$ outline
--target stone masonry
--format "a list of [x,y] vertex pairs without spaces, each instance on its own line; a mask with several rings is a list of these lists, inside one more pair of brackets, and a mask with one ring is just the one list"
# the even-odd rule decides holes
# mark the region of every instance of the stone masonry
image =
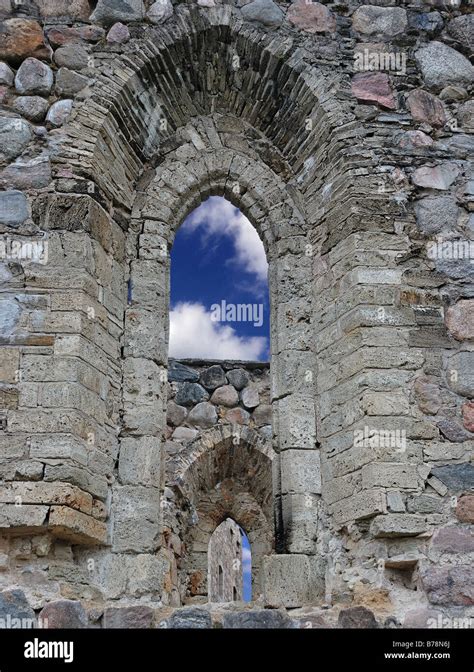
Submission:
[[242,601],[243,595],[242,550],[242,545],[240,528],[232,519],[228,518],[216,528],[211,538],[209,546],[209,563],[208,567],[209,587],[209,602],[231,602]]
[[[472,622],[473,612],[474,432],[474,178],[472,167],[474,120],[472,48],[474,36],[472,4],[465,0],[348,0],[344,3],[266,0],[97,0],[0,0],[0,626],[13,618],[47,617],[51,627],[138,627],[427,627],[438,620]],[[268,259],[271,312],[271,365],[168,361],[169,255],[175,233],[186,216],[210,195],[225,196],[248,217],[262,239]],[[255,563],[252,605],[207,603],[208,544],[215,529],[229,517],[248,533]]]

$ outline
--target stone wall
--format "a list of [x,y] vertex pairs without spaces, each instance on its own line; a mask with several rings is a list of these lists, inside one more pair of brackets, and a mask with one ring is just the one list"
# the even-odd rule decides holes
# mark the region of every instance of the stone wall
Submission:
[[[365,606],[407,625],[434,609],[448,617],[462,617],[472,608],[473,397],[472,177],[473,121],[471,49],[473,17],[465,0],[424,0],[330,3],[254,1],[162,3],[99,1],[93,10],[88,2],[31,1],[12,4],[1,1],[0,65],[0,226],[2,235],[0,478],[0,586],[21,586],[35,609],[60,596],[82,601],[91,611],[111,602],[180,605],[187,597],[187,551],[192,550],[194,597],[205,595],[202,539],[192,537],[192,512],[198,511],[209,535],[219,498],[211,472],[222,480],[232,453],[237,471],[225,486],[230,506],[241,500],[244,489],[258,505],[247,527],[266,541],[260,552],[264,604],[299,609],[304,603]],[[258,427],[217,422],[183,447],[183,461],[170,488],[166,470],[168,363],[169,252],[176,231],[187,214],[211,193],[225,196],[247,215],[263,240],[269,263],[271,310],[271,365],[272,448]],[[265,475],[271,461],[273,478],[238,480],[246,465]],[[184,512],[175,531],[172,512]]]
[[209,544],[208,585],[209,602],[225,602],[242,601],[243,597],[242,545],[240,528],[233,520],[227,519],[217,527],[212,536]]

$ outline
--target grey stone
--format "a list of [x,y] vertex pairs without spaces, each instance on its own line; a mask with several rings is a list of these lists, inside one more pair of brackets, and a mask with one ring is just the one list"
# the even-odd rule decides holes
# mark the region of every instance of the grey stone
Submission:
[[358,606],[340,610],[338,618],[338,625],[341,628],[356,629],[378,628],[378,624],[372,611],[363,606]]
[[90,17],[90,21],[110,25],[118,21],[132,21],[144,18],[145,10],[143,0],[99,0],[97,5]]
[[469,398],[474,398],[474,351],[461,351],[450,358],[448,365],[448,373],[447,377],[449,386],[456,393]]
[[294,627],[292,621],[286,613],[278,610],[268,609],[269,610],[252,611],[232,612],[224,614],[223,625],[223,629],[289,629]]
[[209,396],[205,389],[199,383],[190,383],[186,382],[180,384],[177,391],[175,399],[176,404],[186,406],[192,406],[203,401],[208,401]]
[[384,515],[379,515],[374,518],[370,526],[370,532],[376,538],[383,538],[416,536],[426,531],[427,527],[427,523],[424,517],[411,514],[401,514],[392,513]]
[[469,433],[455,420],[451,419],[444,419],[437,423],[437,427],[438,427],[442,435],[447,438],[449,442],[460,443],[469,440],[471,437]]
[[474,69],[467,58],[454,49],[438,41],[434,41],[415,52],[415,58],[421,70],[425,83],[429,86],[437,88],[442,88],[451,84],[469,85],[472,81],[474,74]]
[[408,16],[409,27],[421,31],[425,31],[429,33],[433,33],[439,30],[443,27],[444,23],[443,19],[440,13],[436,11],[431,12],[410,12]]
[[14,163],[9,164],[4,170],[0,172],[0,186],[4,188],[8,188],[21,190],[25,189],[39,189],[48,186],[51,180],[51,165],[48,155],[41,155],[28,160],[29,159],[17,158]]
[[8,190],[6,191],[0,192],[0,223],[12,227],[16,227],[23,223],[29,216],[28,203],[25,194],[20,191],[14,190]]
[[429,601],[433,604],[461,606],[472,606],[474,603],[474,568],[466,566],[460,565],[455,567],[432,568],[425,571],[421,576],[423,587],[427,594]]
[[439,190],[447,190],[454,182],[457,178],[460,172],[458,166],[453,162],[445,162],[435,166],[423,166],[415,170],[412,176],[412,180],[414,184],[421,187]]
[[453,231],[456,225],[459,213],[459,209],[454,198],[447,196],[437,196],[433,197],[429,197],[419,200],[415,204],[415,213],[419,230],[426,235],[430,235],[438,233],[442,231]]
[[167,406],[167,423],[177,428],[183,422],[186,417],[188,412],[186,408],[175,403],[174,401],[170,400]]
[[167,627],[171,629],[207,629],[212,627],[212,622],[210,613],[208,611],[194,607],[190,607],[176,610],[167,621]]
[[11,86],[14,80],[14,72],[6,63],[0,62],[0,85]]
[[224,371],[220,365],[213,365],[206,369],[201,373],[200,378],[200,382],[205,388],[209,390],[213,390],[226,384],[227,380]]
[[256,408],[259,404],[260,399],[259,398],[259,393],[257,388],[251,387],[245,387],[242,391],[240,396],[244,407],[248,409],[252,409]]
[[233,369],[227,372],[227,378],[228,382],[232,385],[239,391],[243,389],[248,383],[250,378],[247,372],[242,367],[237,369]]
[[449,21],[447,28],[449,35],[457,41],[460,46],[471,52],[474,50],[474,13],[458,16]]
[[382,7],[371,5],[363,5],[356,10],[353,15],[352,24],[354,30],[360,33],[371,35],[377,34],[389,36],[393,36],[404,32],[407,26],[407,13],[403,8],[397,7]]
[[65,67],[74,70],[80,70],[88,67],[89,55],[86,49],[81,44],[68,44],[55,50],[54,60],[58,67]]
[[32,137],[30,125],[24,120],[19,118],[5,117],[0,117],[0,160],[2,161],[14,159],[23,151],[30,141]]
[[272,407],[269,405],[261,404],[254,410],[251,417],[255,424],[258,426],[270,425],[272,421]]
[[233,407],[237,405],[239,399],[239,395],[233,386],[229,385],[224,385],[224,386],[217,388],[213,393],[211,397],[211,403],[218,405],[222,405],[228,407]]
[[470,133],[474,133],[474,100],[469,100],[460,106],[458,110],[458,119],[461,126],[465,131]]
[[23,61],[15,76],[15,85],[16,89],[20,94],[27,95],[32,95],[36,94],[43,95],[49,95],[53,86],[54,80],[53,72],[49,66],[35,58],[31,57]]
[[168,372],[168,380],[171,382],[197,382],[199,379],[199,374],[195,370],[176,361],[172,360],[169,365]]
[[467,463],[457,464],[445,465],[432,468],[432,474],[448,487],[451,492],[456,493],[466,492],[470,490],[474,490],[474,465]]
[[187,419],[188,423],[196,426],[200,428],[208,428],[214,425],[217,421],[217,412],[215,406],[208,402],[200,402],[190,412]]
[[152,23],[157,24],[162,23],[168,19],[173,13],[173,6],[170,0],[156,0],[150,7],[147,13],[147,17]]
[[61,67],[58,72],[56,78],[56,90],[60,96],[73,96],[87,86],[89,82],[88,78],[66,67]]
[[186,427],[177,427],[174,431],[172,435],[172,439],[178,441],[190,442],[196,438],[198,434],[198,430]]
[[[18,627],[13,619],[29,619],[34,625],[35,621],[35,613],[29,604],[23,591],[15,588],[4,590],[0,593],[0,623],[4,623],[6,627]],[[10,626],[6,625],[10,622]]]
[[21,96],[16,98],[13,104],[13,109],[20,114],[31,121],[38,122],[43,120],[48,109],[48,101],[39,96]]
[[130,37],[130,32],[127,26],[121,22],[117,22],[112,26],[107,34],[107,43],[112,44],[123,44],[129,41]]
[[67,120],[72,109],[73,100],[69,99],[59,101],[55,102],[50,108],[47,114],[46,121],[50,122],[52,126],[57,127],[62,126]]
[[45,606],[40,613],[39,617],[48,629],[68,628],[73,629],[87,628],[88,622],[87,615],[84,608],[80,602],[69,600],[59,600],[50,603]]
[[268,27],[274,27],[279,26],[282,22],[284,17],[284,13],[276,3],[271,0],[253,0],[253,1],[244,6],[241,11],[244,19],[247,21],[260,23]]
[[137,606],[119,607],[107,607],[104,612],[104,628],[127,629],[138,629],[153,628],[154,612],[152,608],[144,605],[135,605]]

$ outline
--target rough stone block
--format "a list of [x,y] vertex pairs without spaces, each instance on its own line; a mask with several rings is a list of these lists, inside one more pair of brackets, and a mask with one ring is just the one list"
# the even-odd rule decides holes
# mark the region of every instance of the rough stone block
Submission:
[[94,545],[106,545],[108,541],[107,530],[105,523],[94,519],[92,517],[64,506],[52,506],[50,512],[48,523],[48,527],[56,536],[69,541],[75,544]]
[[324,576],[318,558],[314,556],[298,555],[277,555],[265,556],[263,560],[262,576],[263,594],[265,606],[277,608],[283,606],[287,608],[296,608],[316,601],[325,595]]
[[319,450],[293,450],[289,449],[282,452],[280,456],[281,470],[281,490],[282,494],[321,494],[321,463]]
[[388,514],[378,516],[371,522],[370,531],[375,538],[392,537],[402,537],[415,536],[424,532],[427,530],[427,523],[425,517],[409,514]]
[[419,485],[419,480],[415,465],[399,463],[392,463],[382,462],[365,465],[362,469],[362,485],[364,489],[376,487],[397,488],[415,490]]
[[104,610],[104,628],[127,629],[144,629],[153,627],[154,613],[153,609],[144,605],[136,605],[138,606],[120,607],[109,607]]
[[127,485],[153,485],[159,488],[161,475],[161,442],[159,438],[146,436],[144,437],[123,437],[121,441],[118,470],[119,468],[119,478],[122,484]]
[[428,569],[422,575],[422,581],[423,587],[427,594],[429,601],[433,604],[461,606],[472,606],[474,603],[474,568],[463,565],[453,567],[435,568]]
[[86,628],[88,624],[87,614],[84,608],[80,602],[71,600],[57,600],[46,605],[40,612],[39,617],[45,628],[52,629],[62,628],[73,629],[79,629]]

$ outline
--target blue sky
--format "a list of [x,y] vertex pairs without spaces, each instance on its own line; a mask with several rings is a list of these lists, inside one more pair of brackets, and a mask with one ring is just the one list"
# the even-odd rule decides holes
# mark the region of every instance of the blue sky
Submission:
[[[267,263],[263,245],[256,231],[245,216],[229,202],[221,197],[210,197],[189,215],[178,230],[171,254],[170,356],[179,358],[190,357],[213,359],[237,359],[266,361],[269,357],[269,315]],[[257,327],[259,319],[250,321],[218,320],[222,316],[211,313],[214,304],[221,306],[224,300],[226,306],[248,304],[254,306],[253,318],[262,315],[262,325]]]
[[243,577],[243,597],[244,601],[251,601],[252,594],[251,585],[251,550],[249,541],[244,531],[242,529],[242,555]]

